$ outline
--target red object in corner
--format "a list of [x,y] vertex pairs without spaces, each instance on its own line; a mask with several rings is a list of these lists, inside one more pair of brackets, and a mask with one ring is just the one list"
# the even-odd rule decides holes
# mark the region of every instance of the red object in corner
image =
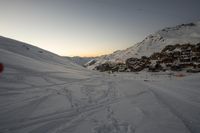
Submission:
[[0,73],[2,73],[4,69],[4,66],[1,62],[0,64]]

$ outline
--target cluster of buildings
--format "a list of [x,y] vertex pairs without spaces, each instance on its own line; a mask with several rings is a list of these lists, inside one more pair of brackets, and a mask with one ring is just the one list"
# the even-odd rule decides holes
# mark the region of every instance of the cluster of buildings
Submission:
[[152,72],[164,71],[169,70],[176,71],[180,71],[185,70],[189,72],[200,72],[200,43],[196,44],[184,44],[180,45],[180,44],[166,46],[162,51],[157,53],[153,53],[150,57],[146,57],[144,56],[140,58],[131,58],[127,59],[125,63],[119,63],[107,62],[96,67],[96,70],[98,70],[102,72],[106,71],[115,72],[136,72],[141,71],[145,69]]

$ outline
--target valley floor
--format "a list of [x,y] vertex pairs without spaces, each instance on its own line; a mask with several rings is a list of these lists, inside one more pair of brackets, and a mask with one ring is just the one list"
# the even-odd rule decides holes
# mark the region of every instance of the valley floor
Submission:
[[1,76],[0,85],[1,83],[0,94],[0,133],[200,133],[200,74],[189,75],[184,77],[178,76],[172,76],[160,74],[144,73],[137,74],[133,73],[108,74],[104,73],[89,77],[77,79],[67,79],[63,76],[57,76],[61,73],[51,73],[41,74],[33,73],[29,75],[24,72],[25,78],[13,73],[11,74],[8,73]]

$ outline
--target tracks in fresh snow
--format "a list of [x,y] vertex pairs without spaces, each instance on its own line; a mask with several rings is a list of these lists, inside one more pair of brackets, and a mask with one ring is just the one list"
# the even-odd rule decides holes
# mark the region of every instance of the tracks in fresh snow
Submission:
[[[22,131],[27,128],[38,125],[37,127],[29,131],[34,132],[49,132],[53,131],[57,132],[63,130],[67,130],[74,126],[78,123],[82,121],[83,119],[91,114],[99,111],[105,108],[109,105],[118,102],[119,100],[117,97],[117,93],[115,89],[114,84],[113,82],[108,82],[103,79],[99,79],[102,84],[96,86],[99,86],[97,87],[104,86],[106,82],[107,83],[106,87],[102,93],[100,93],[101,95],[97,97],[98,93],[98,92],[93,94],[92,91],[97,91],[93,88],[91,88],[93,85],[86,85],[97,81],[91,81],[91,79],[86,79],[88,80],[81,80],[77,82],[73,82],[62,84],[58,84],[43,86],[39,86],[35,87],[41,89],[42,95],[38,98],[35,99],[36,103],[28,102],[24,106],[23,108],[19,106],[12,112],[12,111],[7,112],[10,114],[17,115],[20,111],[22,115],[23,114],[27,116],[27,117],[26,119],[15,119],[17,120],[13,122],[7,121],[6,124],[2,121],[5,125],[0,127],[0,131],[6,132],[9,131]],[[32,110],[38,109],[40,109],[36,107],[44,101],[53,96],[56,95],[66,96],[68,101],[73,105],[76,100],[75,99],[80,97],[75,97],[73,93],[74,93],[72,88],[70,91],[69,87],[73,87],[74,84],[80,86],[84,83],[83,88],[85,89],[86,95],[85,95],[88,99],[85,105],[81,100],[80,98],[78,105],[79,103],[81,105],[71,106],[71,109],[68,109],[64,111],[51,113],[48,114],[35,117],[28,117],[29,115],[25,113],[28,112],[31,114]],[[47,93],[49,95],[46,95],[42,96],[44,92],[43,88],[46,88],[51,91]],[[61,86],[61,88],[66,87],[69,89],[64,92],[66,93],[60,92],[59,92]],[[51,88],[56,88],[54,89],[59,91],[56,94],[54,90],[50,89]],[[94,88],[96,85],[94,83]],[[24,102],[22,101],[17,101],[20,102]],[[100,92],[103,90],[99,90]],[[40,90],[36,90],[39,91],[40,93]],[[30,110],[25,110],[28,109]]]
[[148,87],[147,88],[151,91],[161,104],[162,104],[169,109],[172,114],[173,114],[183,122],[183,123],[191,133],[199,133],[200,129],[200,105],[195,102],[187,98],[186,95],[190,93],[187,87],[185,91],[184,88],[180,88],[180,93],[185,93],[184,95],[182,94],[182,95],[172,90],[174,89],[174,90],[178,88],[177,86],[174,86],[174,88],[169,88],[162,86],[155,85],[146,83]]
[[108,106],[107,109],[107,122],[103,123],[102,123],[97,120],[95,120],[96,126],[94,129],[94,133],[134,133],[135,131],[135,130],[132,125],[127,122],[123,122],[119,120],[116,118],[115,117],[114,112],[116,112],[109,107],[111,106]]
[[[109,76],[107,77],[99,77],[80,80],[71,80],[65,83],[61,82],[49,85],[42,85],[26,88],[24,92],[18,95],[12,95],[6,103],[1,104],[0,115],[1,118],[0,123],[0,132],[13,132],[20,133],[24,132],[37,133],[62,133],[71,132],[71,133],[83,131],[88,126],[84,127],[87,123],[91,130],[87,132],[102,133],[108,133],[112,132],[119,133],[134,133],[138,131],[142,133],[150,131],[154,133],[162,130],[165,133],[174,133],[178,132],[185,133],[191,132],[198,133],[198,122],[200,121],[197,113],[198,109],[197,103],[192,103],[191,101],[187,101],[180,95],[173,95],[173,93],[163,88],[155,87],[149,80],[149,83],[142,80],[138,81]],[[181,109],[185,109],[190,106],[193,111],[194,115],[188,114],[188,110],[181,112]],[[183,105],[178,109],[174,108],[177,104]],[[56,106],[56,108],[51,108],[52,106]],[[191,118],[197,116],[197,119]],[[81,126],[83,129],[78,130]]]

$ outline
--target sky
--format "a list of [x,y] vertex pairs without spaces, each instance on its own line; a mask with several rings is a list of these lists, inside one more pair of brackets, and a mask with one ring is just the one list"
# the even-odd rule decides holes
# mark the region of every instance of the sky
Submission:
[[39,47],[63,56],[97,56],[111,53],[116,50],[125,49],[141,41],[150,34],[166,27],[173,26],[184,23],[193,22],[200,20],[200,0],[0,0],[0,36],[3,36],[22,41]]

